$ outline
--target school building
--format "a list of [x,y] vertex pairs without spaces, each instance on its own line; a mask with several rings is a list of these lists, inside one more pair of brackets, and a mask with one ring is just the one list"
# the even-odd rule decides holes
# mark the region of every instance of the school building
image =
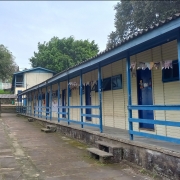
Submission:
[[24,89],[19,95],[19,100],[22,98],[27,101],[20,113],[25,113],[33,117],[37,117],[45,119],[48,121],[54,121],[59,122],[64,121],[70,124],[76,123],[81,127],[91,126],[97,128],[103,133],[103,126],[110,127],[119,128],[119,131],[124,130],[128,130],[131,141],[135,135],[171,142],[180,143],[180,74],[180,13],[175,15],[133,35],[114,47],[98,54],[98,55],[60,73],[36,85]]

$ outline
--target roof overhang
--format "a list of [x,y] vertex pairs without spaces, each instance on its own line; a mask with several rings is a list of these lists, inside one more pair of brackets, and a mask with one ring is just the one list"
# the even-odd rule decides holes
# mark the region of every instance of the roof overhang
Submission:
[[69,69],[68,70],[58,74],[47,80],[22,92],[21,95],[25,94],[30,91],[38,89],[48,85],[58,83],[56,82],[60,80],[61,82],[67,80],[68,76],[70,78],[78,76],[80,72],[85,73],[89,71],[97,68],[99,63],[102,67],[113,62],[127,57],[127,55],[133,55],[146,50],[157,46],[166,43],[175,39],[179,36],[180,32],[180,18],[178,18],[174,20],[167,23],[162,26],[159,27],[137,37],[121,45],[94,58],[90,60],[81,63],[81,64]]

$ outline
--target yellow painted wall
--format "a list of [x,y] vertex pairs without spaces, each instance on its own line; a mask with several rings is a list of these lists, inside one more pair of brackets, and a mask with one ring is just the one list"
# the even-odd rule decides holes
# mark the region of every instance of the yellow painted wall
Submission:
[[24,81],[25,89],[29,88],[38,84],[52,77],[54,75],[51,73],[34,73],[30,72],[32,73],[29,72],[28,74],[28,72],[24,74]]
[[[127,101],[128,103],[127,90],[126,65],[126,60],[124,59],[102,67],[102,79],[120,74],[122,74],[122,89],[106,91],[102,91],[102,101],[103,121],[103,125],[111,127],[114,127],[128,130],[129,127],[128,120]],[[153,104],[157,105],[180,104],[180,95],[179,91],[180,87],[180,83],[179,81],[164,83],[162,81],[162,70],[160,69],[157,70],[153,68],[152,71],[152,77],[153,99]],[[137,54],[130,57],[131,62],[149,62],[158,62],[164,60],[177,60],[177,41],[172,41],[160,46],[154,48]],[[134,130],[139,131],[151,133],[161,135],[165,135],[173,137],[180,137],[180,128],[174,127],[167,127],[159,125],[155,125],[154,131],[140,130],[138,123],[133,123]],[[161,120],[168,120],[179,121],[180,113],[171,111],[154,111],[154,119]],[[136,70],[134,75],[131,77],[132,93],[132,104],[137,106],[137,85]],[[71,91],[70,104],[72,106],[80,105],[79,88],[79,87]],[[83,83],[95,81],[98,79],[98,73],[97,69],[83,75]],[[70,109],[70,119],[75,120],[80,120],[80,109]],[[99,105],[98,93],[92,90],[91,95],[91,105]],[[67,82],[65,81],[60,83],[61,94],[62,96],[62,90],[65,89],[67,93]],[[70,82],[77,82],[79,85],[79,77],[76,77],[72,79],[71,78]],[[133,111],[132,115],[134,118],[138,118],[138,111]],[[92,109],[92,114],[99,114],[99,109]],[[92,118],[92,123],[99,123],[99,119],[95,118]],[[57,84],[53,86],[53,90],[57,90]],[[85,95],[83,95],[83,105],[85,105]],[[53,117],[57,117],[57,115],[53,114]],[[87,119],[84,117],[84,122]],[[84,111],[85,114],[85,108]]]

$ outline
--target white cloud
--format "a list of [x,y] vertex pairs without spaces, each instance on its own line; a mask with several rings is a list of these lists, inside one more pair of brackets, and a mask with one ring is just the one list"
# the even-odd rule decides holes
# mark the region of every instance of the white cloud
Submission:
[[2,2],[1,0],[0,5],[0,18],[1,30],[0,35],[1,43],[8,47],[13,54],[16,58],[16,63],[22,68],[30,68],[29,58],[33,56],[33,52],[37,50],[37,46],[38,42],[49,41],[54,35],[60,38],[67,37],[73,35],[77,39],[89,39],[90,41],[94,40],[98,44],[101,51],[105,49],[108,35],[114,28],[114,18],[115,12],[113,7],[118,1],[36,1],[20,1],[16,2],[10,1]]

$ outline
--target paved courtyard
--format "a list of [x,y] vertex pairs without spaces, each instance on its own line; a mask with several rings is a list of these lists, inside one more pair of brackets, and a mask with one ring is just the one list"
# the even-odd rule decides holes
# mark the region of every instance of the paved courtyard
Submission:
[[74,140],[67,137],[59,133],[45,133],[40,130],[41,126],[35,122],[28,122],[26,118],[21,117],[17,117],[16,114],[2,114],[2,117],[0,117],[0,180],[34,180],[38,179],[47,180],[151,180],[152,178],[142,174],[142,169],[132,168],[124,162],[117,164],[102,164],[95,160],[88,157],[86,150],[87,146]]

